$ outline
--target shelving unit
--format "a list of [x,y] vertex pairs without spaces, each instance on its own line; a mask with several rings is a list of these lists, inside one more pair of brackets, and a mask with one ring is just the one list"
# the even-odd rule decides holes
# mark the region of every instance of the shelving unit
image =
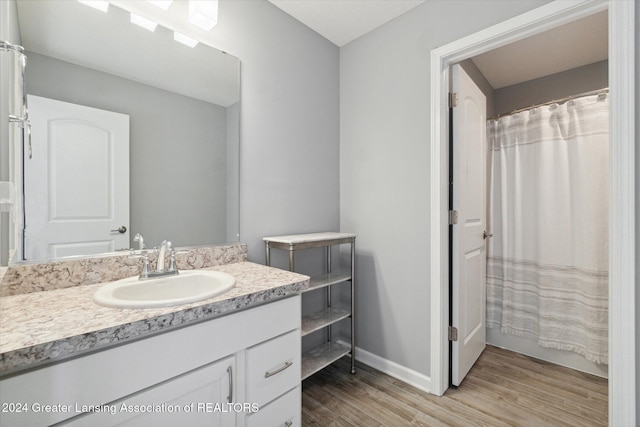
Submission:
[[[271,249],[287,250],[289,254],[289,270],[294,272],[295,264],[295,252],[303,249],[325,247],[327,257],[326,274],[311,278],[309,288],[303,292],[310,292],[325,289],[327,294],[327,306],[323,309],[308,315],[303,314],[301,332],[303,338],[318,331],[326,330],[328,339],[325,343],[306,352],[302,356],[302,380],[346,355],[351,356],[351,373],[355,375],[355,325],[354,320],[355,298],[355,234],[331,232],[264,237],[267,265],[271,266]],[[332,272],[331,251],[333,245],[351,244],[351,261],[350,270]],[[345,282],[351,282],[351,296],[350,307],[332,306],[331,292],[333,286]],[[348,318],[350,319],[351,327],[351,341],[348,345],[331,338],[331,326]]]

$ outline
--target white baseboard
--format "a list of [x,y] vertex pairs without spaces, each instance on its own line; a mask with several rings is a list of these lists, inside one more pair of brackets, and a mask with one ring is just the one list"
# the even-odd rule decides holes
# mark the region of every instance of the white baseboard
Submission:
[[[401,365],[395,362],[388,360],[358,347],[356,347],[356,360],[365,364],[394,378],[402,381],[425,392],[431,393],[431,381],[430,377]],[[350,345],[350,343],[339,341],[346,345]]]

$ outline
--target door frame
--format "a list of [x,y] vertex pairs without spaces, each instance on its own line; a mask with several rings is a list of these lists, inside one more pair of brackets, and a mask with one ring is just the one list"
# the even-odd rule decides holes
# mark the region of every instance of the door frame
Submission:
[[430,227],[431,232],[430,253],[430,308],[430,375],[432,393],[442,395],[448,387],[449,356],[447,331],[448,321],[448,189],[448,118],[449,66],[485,52],[567,23],[605,10],[609,11],[609,60],[611,191],[610,199],[609,298],[609,425],[636,425],[636,410],[635,237],[635,62],[635,6],[633,1],[574,0],[570,1],[556,1],[435,49],[431,51],[431,96],[430,199],[431,206]]

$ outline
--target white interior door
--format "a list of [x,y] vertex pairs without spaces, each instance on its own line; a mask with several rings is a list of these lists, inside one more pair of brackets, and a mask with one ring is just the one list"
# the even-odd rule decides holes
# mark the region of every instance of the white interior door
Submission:
[[70,103],[29,95],[28,100],[30,118],[32,126],[32,157],[25,153],[25,253],[27,259],[57,258],[62,256],[95,254],[129,247],[129,116]]
[[486,97],[458,64],[452,66],[452,90],[457,96],[457,102],[453,110],[453,208],[458,214],[457,223],[453,225],[452,256],[452,325],[457,331],[457,338],[452,341],[452,385],[459,385],[484,349],[486,344],[486,250],[484,233],[486,229]]

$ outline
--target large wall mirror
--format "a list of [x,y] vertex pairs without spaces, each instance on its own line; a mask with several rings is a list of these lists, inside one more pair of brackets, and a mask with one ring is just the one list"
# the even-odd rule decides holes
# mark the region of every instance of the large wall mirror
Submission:
[[[152,32],[131,23],[130,13],[112,5],[105,14],[75,1],[60,0],[39,1],[17,0],[21,39],[27,58],[26,81],[32,130],[31,154],[24,153],[24,205],[26,222],[23,255],[17,254],[16,260],[34,261],[68,256],[89,255],[138,247],[133,237],[140,232],[148,246],[154,246],[167,239],[179,247],[238,242],[240,63],[238,58],[202,44],[190,47],[174,41],[174,32],[159,26]],[[73,221],[104,230],[108,236],[82,243],[70,228]],[[103,113],[110,124],[109,112],[126,130],[111,131],[108,124],[90,128],[84,125]],[[122,205],[121,198],[128,203],[126,215],[109,225],[99,223],[101,218],[114,216],[114,205]],[[123,152],[115,149],[117,131],[129,136]],[[94,133],[98,141],[89,146],[84,141]],[[47,232],[48,223],[55,223],[58,229]]]

